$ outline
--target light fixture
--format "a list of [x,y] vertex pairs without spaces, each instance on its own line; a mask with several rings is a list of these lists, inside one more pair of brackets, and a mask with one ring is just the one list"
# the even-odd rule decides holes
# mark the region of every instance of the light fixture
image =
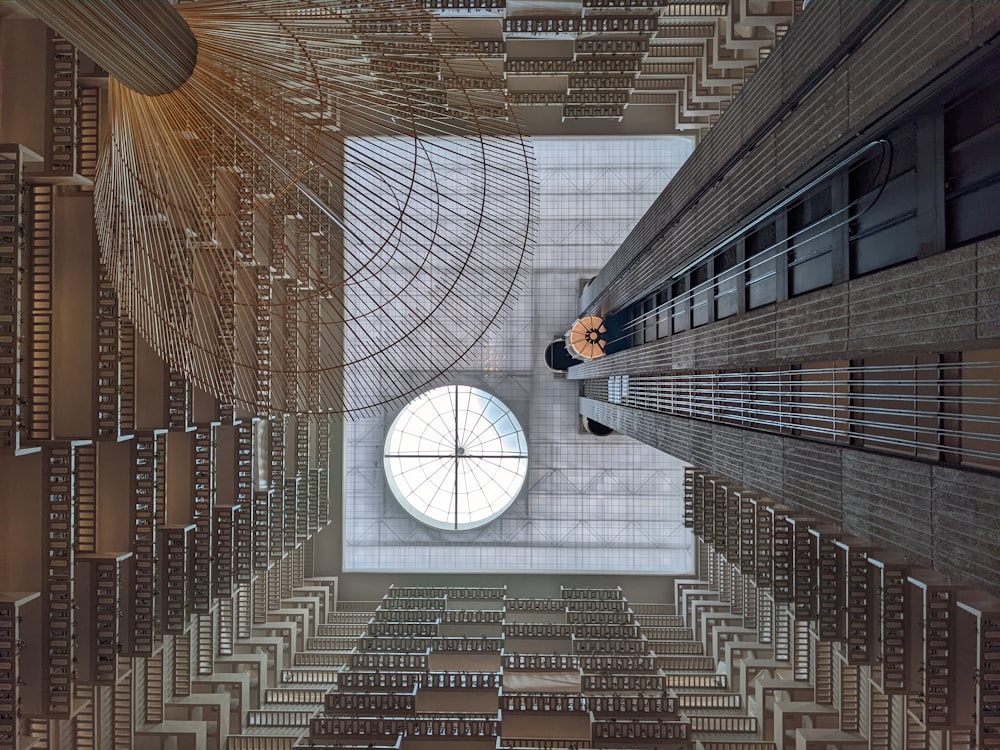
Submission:
[[604,356],[606,343],[603,335],[607,330],[601,317],[597,316],[586,316],[577,320],[566,335],[567,349],[571,355],[580,360],[591,360]]

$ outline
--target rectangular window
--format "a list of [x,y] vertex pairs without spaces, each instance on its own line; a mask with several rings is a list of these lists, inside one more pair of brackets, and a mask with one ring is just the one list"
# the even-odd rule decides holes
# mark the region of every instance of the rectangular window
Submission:
[[671,332],[670,327],[671,312],[670,293],[667,289],[657,294],[657,312],[656,316],[657,324],[657,338],[663,338],[669,336]]
[[686,279],[681,279],[674,282],[671,287],[672,305],[672,332],[675,334],[687,330],[690,326],[690,297],[687,291],[687,284]]
[[793,205],[787,213],[789,243],[788,260],[789,295],[797,295],[831,284],[833,275],[832,263],[834,235],[831,230],[834,223],[830,218],[831,210],[831,185],[827,183]]
[[1000,233],[1000,212],[996,211],[1000,203],[1000,80],[983,87],[945,112],[946,227],[948,248],[950,248]]
[[712,288],[712,283],[709,277],[709,263],[706,262],[696,268],[691,272],[692,304],[692,325],[695,327],[707,324],[711,320]]
[[776,244],[776,227],[773,221],[766,224],[747,236],[745,243],[746,248],[745,279],[748,310],[776,302],[776,258],[778,251]]
[[714,258],[715,290],[715,318],[719,320],[734,315],[738,312],[738,289],[740,272],[736,269],[737,253],[737,248],[734,244]]
[[644,332],[644,342],[648,343],[656,340],[657,334],[656,295],[652,295],[643,302],[643,320],[642,325]]
[[852,276],[858,276],[916,258],[919,250],[916,215],[917,203],[916,146],[916,126],[909,125],[889,135],[888,140],[892,143],[891,172],[886,172],[887,165],[878,157],[865,161],[852,170],[848,179],[851,208],[850,272]]

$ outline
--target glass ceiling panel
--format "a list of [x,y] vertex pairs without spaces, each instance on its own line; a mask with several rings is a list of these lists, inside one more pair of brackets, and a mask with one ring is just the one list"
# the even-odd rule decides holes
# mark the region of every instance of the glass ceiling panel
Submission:
[[[564,333],[577,315],[580,286],[596,274],[691,152],[692,141],[678,137],[642,138],[532,139],[537,162],[539,218],[538,237],[531,275],[510,318],[475,346],[468,364],[453,372],[453,382],[495,394],[512,412],[525,431],[499,439],[505,452],[528,451],[524,488],[504,514],[477,529],[453,530],[455,507],[444,512],[453,528],[430,528],[399,506],[383,468],[387,449],[399,453],[423,434],[417,427],[387,444],[386,437],[396,414],[348,422],[345,454],[344,569],[366,571],[538,571],[659,573],[691,570],[690,534],[683,527],[683,463],[621,435],[598,438],[580,432],[577,385],[546,370],[541,356],[547,344]],[[350,179],[372,179],[347,165],[347,218],[367,209],[353,202]],[[481,491],[479,474],[460,477],[463,489]],[[442,174],[437,176],[461,186],[461,176]],[[499,407],[491,404],[485,407],[492,423]],[[446,446],[450,438],[439,430],[436,440]],[[461,335],[461,321],[452,321],[456,335]],[[507,472],[510,459],[493,469]],[[379,146],[366,143],[366,153]]]
[[389,486],[401,506],[418,520],[439,529],[472,529],[493,520],[508,508],[521,490],[527,471],[527,446],[522,428],[508,408],[492,395],[469,386],[446,386],[426,392],[405,406],[395,418],[387,436],[384,465]]

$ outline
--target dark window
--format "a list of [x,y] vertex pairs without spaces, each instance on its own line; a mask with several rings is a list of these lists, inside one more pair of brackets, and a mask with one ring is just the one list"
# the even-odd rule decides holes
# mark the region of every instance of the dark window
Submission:
[[748,235],[745,242],[747,259],[745,263],[746,279],[747,308],[751,309],[775,302],[776,298],[776,256],[779,251],[776,245],[776,225],[771,221]]
[[644,329],[643,318],[644,302],[638,302],[633,305],[631,309],[631,321],[630,330],[631,346],[638,346],[644,343]]
[[674,282],[671,287],[672,309],[672,333],[677,333],[686,330],[690,327],[690,298],[687,291],[686,279],[681,279]]
[[827,183],[793,205],[788,212],[788,224],[789,246],[788,257],[789,295],[796,295],[831,284],[833,276],[832,267],[833,244],[836,236],[831,229],[835,223],[831,218],[831,185]]
[[730,246],[714,258],[715,288],[715,312],[717,320],[725,318],[736,314],[738,310],[738,291],[740,270],[736,268],[736,264],[738,255],[736,246]]
[[707,262],[697,267],[691,272],[692,306],[692,326],[695,327],[707,324],[711,320],[712,288],[712,283],[709,278],[709,263]]
[[663,338],[670,335],[670,320],[671,314],[670,293],[667,289],[658,293],[657,298],[657,313],[656,317],[657,323],[657,338]]
[[891,171],[880,157],[868,160],[851,171],[848,181],[851,202],[850,245],[850,272],[852,276],[858,276],[895,265],[916,258],[919,250],[916,215],[917,191],[915,126],[908,126],[889,135],[888,140],[892,143]]
[[983,87],[945,111],[946,230],[948,248],[956,247],[974,240],[1000,233],[1000,186],[1000,80]]
[[886,184],[880,195],[875,191],[860,196],[858,205],[853,210],[855,217],[851,224],[850,256],[852,276],[858,276],[917,258],[919,244],[917,234],[916,207],[916,171],[912,170]]
[[644,331],[644,342],[648,343],[654,341],[657,336],[656,294],[644,300],[643,307],[643,322],[642,327]]

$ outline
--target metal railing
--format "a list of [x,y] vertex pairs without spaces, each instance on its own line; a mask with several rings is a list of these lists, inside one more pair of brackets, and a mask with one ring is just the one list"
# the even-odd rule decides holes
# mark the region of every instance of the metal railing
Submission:
[[801,437],[891,451],[936,460],[948,460],[991,468],[1000,467],[1000,362],[986,361],[950,362],[931,355],[919,355],[908,364],[866,364],[834,363],[830,366],[724,372],[696,372],[656,375],[621,375],[586,381],[584,391],[586,397],[636,408]]

